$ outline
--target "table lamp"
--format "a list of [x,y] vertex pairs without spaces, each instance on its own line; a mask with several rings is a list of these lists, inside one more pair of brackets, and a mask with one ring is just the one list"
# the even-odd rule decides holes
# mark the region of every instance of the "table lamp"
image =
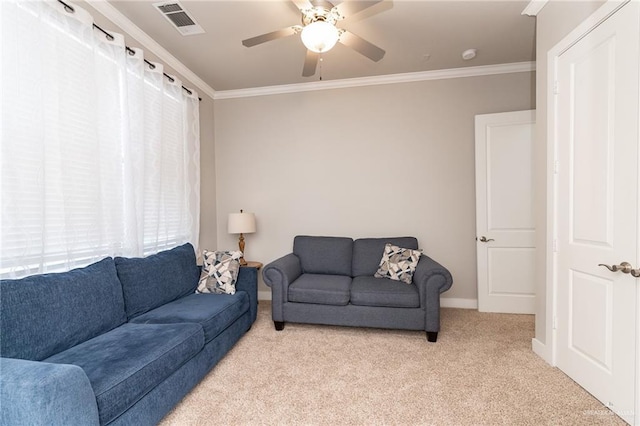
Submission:
[[244,258],[245,246],[244,235],[242,234],[256,232],[256,222],[254,213],[245,213],[241,208],[240,213],[230,213],[228,220],[228,232],[232,234],[240,234],[239,241],[239,249],[243,254],[239,261],[240,265],[244,266],[248,264]]

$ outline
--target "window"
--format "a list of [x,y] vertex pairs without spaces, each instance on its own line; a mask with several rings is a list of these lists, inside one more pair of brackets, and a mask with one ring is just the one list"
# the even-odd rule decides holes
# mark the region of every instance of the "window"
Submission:
[[133,54],[128,53],[121,35],[115,34],[111,41],[94,29],[91,16],[77,6],[72,14],[55,2],[28,2],[2,1],[1,5],[2,33],[2,119],[0,177],[1,228],[0,253],[0,277],[11,278],[83,266],[107,256],[142,256],[189,241],[197,247],[199,220],[199,108],[197,95],[186,93],[177,79],[173,82],[163,76],[162,65],[148,66],[141,50],[133,49]]

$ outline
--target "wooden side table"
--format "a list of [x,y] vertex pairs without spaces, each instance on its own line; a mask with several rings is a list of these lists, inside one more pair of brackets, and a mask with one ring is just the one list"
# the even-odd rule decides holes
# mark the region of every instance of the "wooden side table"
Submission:
[[263,263],[255,261],[247,261],[247,264],[245,265],[241,265],[244,267],[249,267],[256,268],[258,271],[263,265]]

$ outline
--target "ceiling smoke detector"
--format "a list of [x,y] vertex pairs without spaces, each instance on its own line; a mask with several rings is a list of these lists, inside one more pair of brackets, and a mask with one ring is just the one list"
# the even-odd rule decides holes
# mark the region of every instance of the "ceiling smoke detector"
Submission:
[[184,8],[179,2],[175,1],[165,2],[153,3],[153,5],[183,36],[190,35],[201,34],[205,32],[204,30]]
[[476,57],[477,53],[477,49],[468,49],[463,52],[462,53],[462,57],[466,62],[466,60],[470,60]]

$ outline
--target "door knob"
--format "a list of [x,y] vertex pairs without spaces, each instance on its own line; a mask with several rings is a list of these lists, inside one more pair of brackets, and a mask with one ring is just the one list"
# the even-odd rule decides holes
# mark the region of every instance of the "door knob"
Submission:
[[484,236],[481,236],[479,240],[481,242],[488,243],[486,242],[496,241],[493,239],[488,239]]
[[[615,272],[620,271],[626,274],[632,273],[633,276],[640,276],[640,270],[635,270],[633,269],[631,264],[627,262],[623,262],[619,264],[621,265],[612,265],[612,266],[604,264],[598,264],[598,266],[603,266],[610,270],[611,272]],[[634,275],[637,271],[638,275]]]

